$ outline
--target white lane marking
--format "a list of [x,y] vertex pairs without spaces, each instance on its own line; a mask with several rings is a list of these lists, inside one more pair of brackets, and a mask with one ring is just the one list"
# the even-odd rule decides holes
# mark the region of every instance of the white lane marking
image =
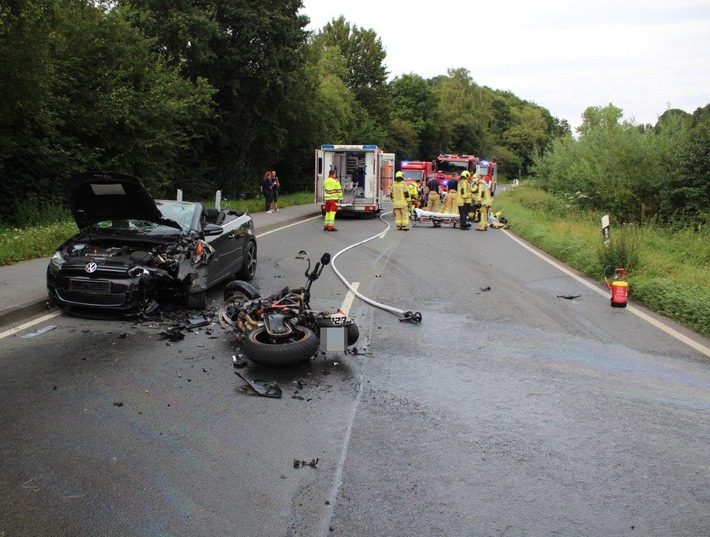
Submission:
[[[627,305],[626,310],[663,331],[669,335],[698,351],[706,356],[710,357],[710,348],[699,343],[639,310],[631,305]],[[556,262],[543,255],[531,247],[507,230],[502,230],[506,235],[518,243],[526,249],[556,268],[597,293],[608,298],[611,296],[608,293],[570,271]]]
[[56,311],[43,316],[8,330],[4,332],[0,333],[0,339],[13,335],[26,329],[41,323],[49,320],[59,315],[61,315],[62,311]]
[[[349,311],[355,298],[355,294],[349,290],[341,306],[340,310],[347,316],[349,315]],[[353,282],[351,285],[356,292],[359,286],[359,282]]]
[[315,219],[321,218],[323,217],[318,215],[290,224],[268,231],[258,234],[256,234],[256,238],[259,238],[275,232],[295,226]]

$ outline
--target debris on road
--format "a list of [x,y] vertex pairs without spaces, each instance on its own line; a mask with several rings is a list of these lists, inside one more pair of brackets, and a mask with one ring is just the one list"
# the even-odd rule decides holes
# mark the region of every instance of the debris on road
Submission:
[[562,298],[570,300],[573,300],[580,297],[582,295],[557,295],[557,298]]
[[45,333],[57,328],[57,326],[53,325],[48,325],[33,332],[22,336],[21,337],[25,339],[33,338],[34,337]]
[[294,459],[293,466],[296,469],[306,467],[304,466],[309,466],[313,468],[316,468],[319,461],[319,457],[310,461],[309,461]]
[[252,380],[248,379],[237,371],[234,373],[247,383],[239,388],[244,392],[248,394],[274,398],[282,398],[282,391],[276,382],[259,379],[254,379]]

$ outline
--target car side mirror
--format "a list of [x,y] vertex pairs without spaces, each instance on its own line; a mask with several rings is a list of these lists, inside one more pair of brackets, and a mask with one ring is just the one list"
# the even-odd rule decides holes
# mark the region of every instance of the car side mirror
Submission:
[[322,265],[328,265],[330,262],[331,257],[329,253],[324,253],[320,260]]
[[222,234],[224,230],[223,227],[216,224],[209,223],[203,226],[203,232],[205,236],[216,236]]

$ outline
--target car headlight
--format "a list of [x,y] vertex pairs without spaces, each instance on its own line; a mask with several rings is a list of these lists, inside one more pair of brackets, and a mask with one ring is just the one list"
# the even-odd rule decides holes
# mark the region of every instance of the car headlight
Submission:
[[62,251],[55,251],[51,257],[49,263],[51,268],[57,271],[60,270],[65,261],[65,259],[61,252]]

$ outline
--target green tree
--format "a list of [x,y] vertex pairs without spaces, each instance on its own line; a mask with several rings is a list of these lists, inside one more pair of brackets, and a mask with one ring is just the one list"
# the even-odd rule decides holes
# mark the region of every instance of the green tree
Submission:
[[179,65],[184,74],[192,79],[205,78],[216,90],[216,117],[208,127],[207,135],[199,153],[210,165],[206,175],[192,185],[195,190],[207,179],[228,195],[257,192],[257,177],[280,160],[289,135],[282,121],[303,60],[302,49],[308,35],[304,29],[308,22],[307,17],[297,14],[302,5],[301,0],[205,0],[200,2],[155,0],[120,0],[119,4],[135,24],[154,40],[156,51],[165,55],[172,64]]
[[415,150],[405,158],[420,160],[432,160],[437,154],[440,145],[439,112],[439,103],[437,94],[433,90],[432,85],[418,75],[408,74],[394,79],[389,85],[389,90],[392,102],[392,112],[393,122],[390,125],[390,130],[402,125],[393,121],[399,119],[407,122],[413,126],[417,138]]
[[489,154],[493,144],[490,138],[488,126],[491,122],[491,112],[492,108],[488,94],[472,80],[468,70],[464,69],[449,69],[447,77],[441,78],[435,82],[434,87],[440,101],[440,122],[443,144],[439,152],[447,152],[468,153],[477,155],[484,154]]
[[6,87],[13,88],[16,80],[21,93],[4,95],[1,133],[0,168],[4,179],[0,184],[0,194],[10,202],[3,204],[0,214],[4,220],[13,221],[29,207],[64,203],[63,185],[70,174],[91,169],[111,169],[140,176],[155,190],[168,185],[182,170],[173,163],[197,135],[194,127],[208,116],[211,89],[199,81],[193,84],[179,76],[150,51],[149,42],[114,10],[106,11],[89,1],[55,2],[25,0],[2,8],[2,58],[9,60],[0,64],[8,67]]
[[389,122],[390,106],[387,84],[387,72],[384,63],[386,53],[380,39],[373,30],[360,28],[349,23],[342,16],[326,24],[314,37],[314,43],[339,55],[344,59],[346,70],[342,77],[345,84],[352,92],[364,115],[359,115],[358,136],[363,136],[362,142],[375,143],[367,137],[382,137],[383,128]]

